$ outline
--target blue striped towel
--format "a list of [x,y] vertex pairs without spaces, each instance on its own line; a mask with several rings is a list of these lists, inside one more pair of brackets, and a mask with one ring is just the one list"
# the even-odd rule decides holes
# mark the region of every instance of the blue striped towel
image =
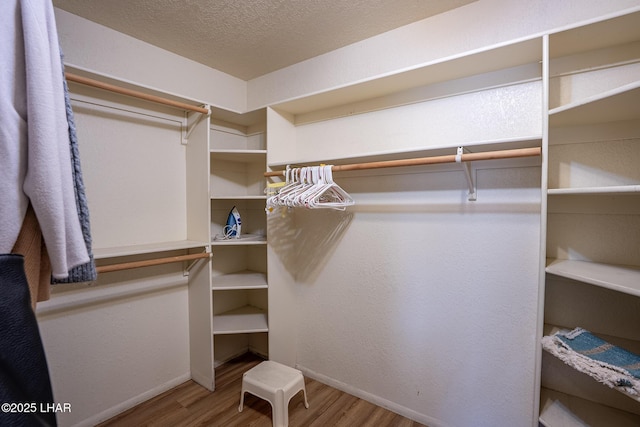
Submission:
[[549,336],[543,337],[542,342],[543,348],[576,369],[589,375],[612,388],[616,388],[636,396],[640,395],[640,356],[609,343],[582,328],[577,328],[571,331],[561,331]]

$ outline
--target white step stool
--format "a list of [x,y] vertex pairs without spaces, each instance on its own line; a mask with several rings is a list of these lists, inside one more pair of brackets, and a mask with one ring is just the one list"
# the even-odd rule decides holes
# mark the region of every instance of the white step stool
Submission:
[[269,401],[272,407],[273,419],[273,427],[288,427],[288,405],[292,397],[300,391],[303,391],[305,408],[309,408],[306,392],[304,378],[302,374],[299,370],[271,361],[264,361],[243,374],[241,396],[239,410],[241,413],[243,409],[245,391],[263,399]]

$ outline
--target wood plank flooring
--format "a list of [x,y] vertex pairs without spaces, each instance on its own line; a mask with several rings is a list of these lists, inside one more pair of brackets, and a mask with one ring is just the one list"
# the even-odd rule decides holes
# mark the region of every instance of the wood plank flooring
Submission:
[[[131,409],[99,425],[99,427],[149,426],[166,427],[216,426],[233,427],[239,426],[272,427],[271,408],[269,403],[248,393],[246,394],[243,412],[238,412],[242,374],[260,362],[259,358],[251,354],[247,354],[231,361],[216,369],[216,390],[212,393],[191,380]],[[310,408],[305,409],[302,392],[291,398],[289,406],[289,426],[294,427],[300,426],[311,427],[358,427],[362,426],[383,427],[426,427],[421,424],[309,378],[305,378],[307,394]]]

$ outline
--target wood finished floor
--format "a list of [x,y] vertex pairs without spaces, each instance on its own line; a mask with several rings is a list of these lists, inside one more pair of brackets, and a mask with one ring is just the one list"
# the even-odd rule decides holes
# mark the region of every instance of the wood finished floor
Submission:
[[[233,427],[237,426],[272,427],[270,403],[246,393],[243,413],[238,412],[242,373],[259,363],[261,359],[248,354],[223,365],[216,370],[216,390],[212,393],[191,380],[131,409],[99,425],[99,427],[134,426],[172,426],[216,426]],[[305,409],[302,393],[299,393],[291,399],[289,406],[289,426],[294,427],[302,426],[309,427],[357,427],[361,426],[390,427],[419,427],[423,425],[314,380],[305,377],[307,394],[310,408]]]

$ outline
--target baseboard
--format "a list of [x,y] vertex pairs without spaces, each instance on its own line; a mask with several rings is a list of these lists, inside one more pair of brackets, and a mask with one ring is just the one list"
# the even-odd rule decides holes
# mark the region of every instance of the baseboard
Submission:
[[178,377],[121,403],[110,408],[80,422],[74,425],[74,427],[90,427],[114,417],[137,405],[150,399],[183,383],[191,379],[189,372]]
[[433,427],[449,427],[440,420],[432,418],[400,405],[352,386],[339,381],[332,378],[316,372],[298,364],[296,368],[300,370],[304,375],[315,380],[352,395],[379,406],[417,422]]
[[268,353],[261,351],[255,347],[251,346],[249,348],[249,352],[257,356],[266,360],[269,360]]

